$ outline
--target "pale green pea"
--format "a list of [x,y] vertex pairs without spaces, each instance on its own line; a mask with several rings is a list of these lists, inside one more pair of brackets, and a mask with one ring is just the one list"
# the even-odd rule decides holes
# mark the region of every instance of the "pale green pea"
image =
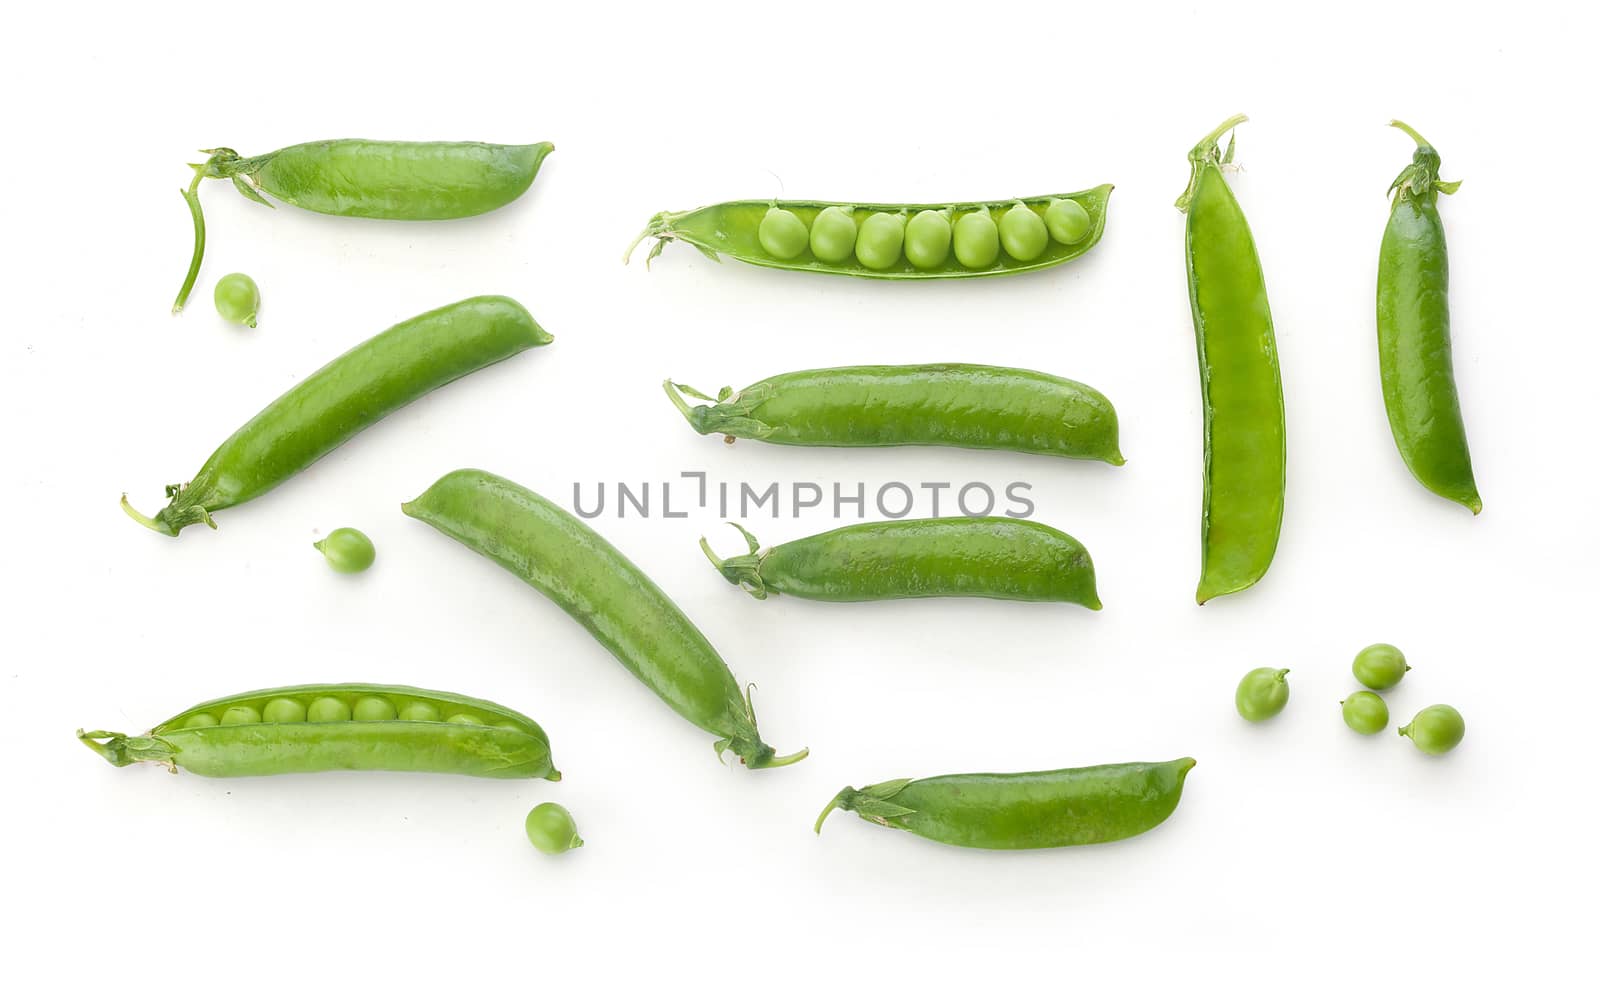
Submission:
[[398,715],[401,720],[428,722],[439,722],[441,718],[437,707],[426,701],[414,701],[408,703],[399,711]]
[[758,229],[758,239],[766,252],[779,259],[788,260],[799,256],[807,247],[809,236],[803,221],[791,211],[773,206],[765,213]]
[[259,289],[251,277],[243,273],[231,273],[218,280],[214,290],[214,303],[219,314],[227,321],[252,328],[256,327],[260,298]]
[[184,723],[184,728],[204,728],[218,725],[218,719],[211,714],[202,712],[191,715]]
[[387,699],[374,696],[367,696],[358,700],[352,710],[353,719],[357,721],[385,721],[395,719],[397,714],[395,705]]
[[546,854],[558,854],[583,846],[584,842],[578,834],[574,820],[568,811],[561,805],[547,802],[532,808],[525,821],[525,831],[529,840],[535,848]]
[[1068,199],[1053,199],[1045,211],[1044,221],[1052,238],[1061,244],[1073,244],[1082,240],[1089,232],[1091,221],[1087,210],[1078,202]]
[[999,241],[997,226],[985,207],[978,211],[964,215],[955,222],[953,233],[953,249],[957,259],[965,268],[972,269],[988,268],[998,259]]
[[1038,258],[1049,244],[1049,236],[1045,222],[1028,206],[1019,202],[1004,213],[998,225],[998,236],[1007,254],[1019,261],[1027,262]]
[[1341,703],[1343,720],[1351,729],[1364,735],[1372,735],[1379,732],[1387,726],[1389,714],[1387,705],[1381,697],[1370,691],[1359,691],[1352,694]]
[[1274,669],[1267,666],[1249,671],[1241,680],[1236,690],[1236,709],[1243,718],[1252,722],[1260,722],[1275,716],[1285,708],[1289,697],[1289,688],[1286,681],[1287,669]]
[[1455,748],[1464,737],[1465,728],[1464,719],[1458,711],[1449,705],[1438,704],[1427,707],[1416,714],[1411,722],[1398,730],[1399,734],[1410,738],[1417,748],[1430,755],[1441,755]]
[[481,718],[471,713],[462,712],[451,715],[446,722],[458,724],[478,726],[483,726],[484,722]]
[[309,722],[340,722],[349,720],[351,716],[351,707],[341,699],[326,696],[315,699],[308,708],[307,717]]
[[1362,649],[1355,657],[1352,667],[1353,674],[1359,682],[1368,688],[1378,691],[1388,690],[1398,684],[1410,667],[1399,649],[1389,644],[1377,643]]
[[823,262],[838,263],[850,257],[854,249],[857,236],[857,229],[854,221],[846,209],[834,205],[822,210],[813,221],[810,233],[810,247],[814,256]]
[[341,527],[330,532],[326,538],[313,544],[315,548],[321,551],[332,568],[340,573],[356,573],[366,570],[375,561],[375,547],[369,538],[362,532],[353,528]]
[[950,222],[943,212],[935,210],[923,210],[914,215],[906,225],[904,248],[906,257],[916,268],[924,270],[935,268],[944,263],[949,254],[952,235]]
[[261,722],[261,715],[253,707],[242,706],[232,706],[225,710],[220,719],[221,725],[252,724]]
[[263,721],[269,723],[290,723],[307,721],[307,708],[299,701],[291,698],[281,697],[270,700],[263,708]]
[[864,221],[859,232],[855,248],[857,259],[867,268],[879,271],[885,270],[895,265],[900,260],[906,220],[903,216],[885,213],[874,213]]

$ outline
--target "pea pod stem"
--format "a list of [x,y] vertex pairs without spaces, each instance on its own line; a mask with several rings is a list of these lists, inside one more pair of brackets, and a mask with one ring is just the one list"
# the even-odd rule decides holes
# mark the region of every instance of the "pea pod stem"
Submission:
[[205,222],[198,195],[198,187],[204,175],[203,167],[195,166],[195,174],[189,187],[185,190],[180,190],[192,217],[194,237],[190,264],[185,278],[173,304],[172,313],[176,315],[181,312],[196,282],[203,258],[205,247]]

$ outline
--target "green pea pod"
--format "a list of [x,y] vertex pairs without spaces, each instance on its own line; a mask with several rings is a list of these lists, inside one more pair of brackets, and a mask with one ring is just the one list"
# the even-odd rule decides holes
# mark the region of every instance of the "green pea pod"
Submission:
[[1221,170],[1233,160],[1233,138],[1224,154],[1219,151],[1218,140],[1247,118],[1240,114],[1224,122],[1190,151],[1191,182],[1176,204],[1186,215],[1187,278],[1199,361],[1205,450],[1202,522],[1202,571],[1196,594],[1199,603],[1252,586],[1266,573],[1275,552],[1281,530],[1286,472],[1284,402],[1274,333],[1262,271],[1249,225]]
[[1391,213],[1381,243],[1377,289],[1377,322],[1381,384],[1391,431],[1403,460],[1417,481],[1430,491],[1479,513],[1483,507],[1474,478],[1454,376],[1448,300],[1448,259],[1443,225],[1437,210],[1438,194],[1453,194],[1461,183],[1439,180],[1440,155],[1421,135],[1400,121],[1390,123],[1412,137],[1417,146],[1412,163],[1393,181]]
[[[666,394],[699,434],[715,433],[785,445],[847,447],[926,445],[1010,451],[1124,464],[1119,447],[1117,413],[1108,398],[1088,385],[1036,371],[974,364],[942,363],[903,366],[873,365],[806,370],[769,377],[735,394],[727,388],[715,399],[686,386],[665,382]],[[713,401],[716,405],[691,407],[681,396]]]
[[703,538],[699,546],[728,582],[742,587],[759,600],[776,593],[833,603],[955,596],[1046,602],[1069,602],[1100,610],[1092,561],[1082,544],[1063,532],[1030,520],[956,517],[864,523],[848,526],[761,550],[756,538],[736,522],[750,553],[725,559],[717,557]]
[[1185,778],[1196,762],[1186,758],[1164,763],[1132,763],[1036,772],[993,774],[962,774],[920,779],[897,779],[859,789],[846,787],[824,808],[814,827],[819,834],[824,821],[835,808],[854,812],[869,822],[954,846],[1013,850],[1073,846],[1117,841],[1145,832],[1164,822],[1179,805]]
[[407,142],[342,139],[301,144],[247,158],[228,148],[206,149],[207,162],[191,165],[196,175],[183,195],[191,213],[196,237],[190,267],[173,307],[174,314],[183,308],[197,278],[205,248],[205,224],[198,197],[199,183],[208,178],[229,180],[242,195],[262,205],[272,206],[261,193],[298,207],[323,214],[393,220],[440,220],[464,218],[494,210],[516,200],[529,188],[552,144],[503,145],[474,142]]
[[481,699],[413,687],[348,683],[294,686],[253,691],[206,702],[173,716],[142,735],[78,730],[79,740],[117,767],[146,761],[210,777],[232,777],[344,770],[377,770],[446,773],[493,778],[562,778],[551,763],[549,739],[537,723],[514,710]]
[[599,534],[550,501],[506,479],[478,470],[459,470],[443,476],[418,498],[403,505],[402,510],[495,562],[547,596],[594,636],[623,666],[689,722],[715,735],[718,755],[731,750],[750,768],[782,766],[804,758],[806,750],[780,758],[760,738],[748,693],[742,693],[723,659],[691,620],[646,574]]
[[133,510],[124,493],[121,506],[128,515],[156,532],[175,537],[185,527],[202,522],[215,529],[212,513],[261,496],[395,410],[449,382],[528,349],[553,341],[518,302],[502,296],[479,296],[439,308],[392,327],[340,356],[289,390],[231,435],[210,457],[191,481],[166,487],[171,502],[152,519]]

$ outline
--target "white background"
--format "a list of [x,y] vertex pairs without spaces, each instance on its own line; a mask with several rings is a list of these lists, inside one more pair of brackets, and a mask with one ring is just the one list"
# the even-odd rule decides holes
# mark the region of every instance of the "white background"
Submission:
[[[1533,2],[1481,16],[1469,5],[1380,5],[1312,21],[1288,4],[887,7],[819,4],[372,8],[274,3],[14,13],[0,45],[7,137],[1,164],[7,622],[0,655],[3,926],[8,970],[52,986],[476,981],[582,987],[609,975],[703,987],[950,984],[1014,979],[1127,986],[1207,974],[1246,984],[1388,983],[1420,975],[1561,974],[1590,927],[1593,749],[1595,246],[1592,30]],[[731,482],[1029,481],[1041,519],[1079,536],[1093,550],[1106,609],[959,600],[850,606],[748,598],[716,578],[693,544],[738,545],[714,516],[594,521],[694,617],[755,694],[763,735],[781,750],[810,745],[809,761],[766,773],[717,766],[707,737],[668,711],[547,600],[397,510],[449,468],[496,470],[569,505],[573,483],[665,481],[691,469]],[[1260,245],[1278,331],[1290,431],[1287,513],[1277,561],[1255,590],[1195,607],[1201,425],[1177,211],[1190,145],[1234,111],[1245,111],[1234,184]],[[72,739],[77,726],[140,730],[204,698],[277,684],[335,680],[413,683],[499,699],[543,722],[567,779],[558,785],[373,774],[225,781],[106,766]],[[708,389],[829,363],[970,360],[1045,369],[1097,385],[1121,412],[1125,468],[980,452],[795,450],[695,436],[660,395],[668,374]],[[1115,181],[1104,242],[1068,267],[1015,279],[897,285],[769,272],[670,246],[650,272],[619,253],[652,212],[750,196],[923,202],[1060,192]],[[138,528],[116,509],[123,489],[147,512],[256,409],[333,356],[401,318],[482,291],[518,297],[558,340],[417,401],[268,496],[170,541]],[[201,146],[254,152],[341,136],[556,142],[530,194],[496,215],[430,227],[337,219],[249,204],[220,182],[203,188],[212,245],[189,313],[166,315],[189,253],[190,224],[176,191]],[[1412,152],[1393,115],[1432,138],[1462,192],[1446,201],[1458,377],[1485,509],[1477,519],[1414,484],[1388,436],[1375,367],[1372,288],[1387,185]],[[1178,813],[1145,837],[1099,848],[1000,854],[944,848],[839,815],[813,836],[813,815],[840,785],[969,770],[1034,769],[1188,755],[1199,760]],[[1426,703],[1454,703],[1470,727],[1458,752],[1429,760],[1393,734],[1358,738],[1338,718],[1354,651],[1375,639],[1401,644],[1416,668],[1390,697],[1397,725]],[[1260,664],[1292,667],[1290,708],[1270,725],[1246,726],[1231,709],[1238,675]],[[538,856],[522,838],[522,814],[547,798],[570,806],[589,845],[561,860]],[[330,572],[309,543],[340,524],[362,527],[380,548],[375,569],[354,579]],[[265,296],[257,331],[223,325],[208,301],[216,277],[249,271]],[[770,543],[836,525],[815,514],[749,522]]]

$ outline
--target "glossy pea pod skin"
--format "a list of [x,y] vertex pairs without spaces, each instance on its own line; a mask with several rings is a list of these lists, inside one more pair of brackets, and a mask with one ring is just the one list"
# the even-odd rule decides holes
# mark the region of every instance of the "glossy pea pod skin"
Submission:
[[695,390],[667,381],[666,393],[696,431],[795,446],[862,447],[925,445],[999,450],[1123,464],[1116,410],[1104,395],[1085,384],[1036,371],[974,364],[944,363],[900,366],[872,365],[808,370],[772,376],[736,393],[726,388],[712,406],[690,407],[681,396],[711,399]]
[[[746,263],[778,269],[870,278],[907,280],[962,278],[1015,274],[1049,268],[1083,255],[1102,238],[1112,185],[1108,184],[1078,192],[1005,200],[934,204],[880,204],[769,200],[732,201],[688,211],[657,213],[630,247],[628,254],[644,239],[656,238],[648,259],[656,257],[668,241],[681,240],[716,261],[724,254]],[[1069,242],[1051,238],[1039,254],[1022,260],[1003,251],[993,257],[983,256],[980,264],[966,265],[953,251],[934,262],[919,267],[902,251],[891,262],[868,264],[854,254],[819,257],[809,245],[788,258],[773,254],[762,242],[760,231],[770,209],[784,210],[793,215],[809,230],[824,210],[846,211],[859,231],[873,216],[886,215],[899,218],[903,226],[924,210],[943,214],[953,229],[971,214],[992,214],[997,217],[1018,204],[1044,218],[1053,202],[1068,199],[1081,206],[1090,220],[1085,230],[1071,232],[1079,238]]]
[[200,523],[216,528],[211,514],[266,493],[395,410],[449,382],[528,349],[553,340],[520,304],[504,296],[479,296],[442,307],[392,327],[338,357],[279,397],[223,442],[190,481],[166,487],[171,502],[152,519],[134,511],[124,495],[122,505],[129,515],[154,531],[175,537],[185,527]]
[[1200,371],[1204,445],[1201,576],[1195,597],[1199,603],[1252,586],[1266,573],[1274,555],[1282,526],[1286,472],[1286,428],[1280,369],[1263,274],[1250,227],[1221,170],[1232,160],[1232,138],[1225,155],[1217,147],[1221,136],[1246,119],[1241,114],[1223,123],[1190,151],[1191,180],[1177,204],[1186,214],[1186,269]]
[[834,808],[856,812],[863,820],[950,845],[997,850],[1017,850],[1097,844],[1129,838],[1158,826],[1172,814],[1180,801],[1185,778],[1196,761],[1185,758],[1163,763],[1131,763],[1027,773],[967,774],[890,781],[860,789],[845,787],[822,812],[815,825],[816,832]]
[[[138,737],[104,731],[78,732],[79,739],[117,767],[147,761],[213,778],[345,770],[377,770],[446,773],[493,778],[543,778],[556,782],[561,776],[551,763],[549,738],[537,723],[516,711],[482,699],[412,687],[347,683],[297,686],[260,690],[213,700],[183,711]],[[238,713],[249,713],[251,721],[229,721]],[[382,718],[366,718],[364,711],[378,710]]]
[[759,736],[752,706],[720,655],[683,611],[643,572],[602,536],[550,501],[506,479],[479,470],[459,470],[446,475],[401,510],[494,561],[548,597],[593,635],[622,665],[686,720],[717,737],[716,752],[733,751],[751,768],[779,766],[804,758],[806,750],[780,758]]
[[1476,515],[1483,508],[1474,475],[1454,376],[1448,298],[1449,269],[1445,235],[1437,207],[1439,193],[1453,194],[1461,183],[1439,180],[1439,153],[1411,128],[1399,122],[1391,122],[1413,138],[1417,146],[1413,160],[1389,188],[1394,200],[1380,248],[1377,288],[1377,323],[1380,378],[1389,424],[1400,455],[1415,479],[1431,492],[1463,505]]
[[1092,558],[1081,543],[1061,531],[1028,519],[956,517],[864,523],[839,528],[761,550],[758,540],[741,526],[750,553],[725,559],[717,558],[703,538],[700,546],[724,578],[761,600],[776,593],[829,602],[853,602],[936,597],[972,597],[1041,602],[1069,602],[1100,610]]

